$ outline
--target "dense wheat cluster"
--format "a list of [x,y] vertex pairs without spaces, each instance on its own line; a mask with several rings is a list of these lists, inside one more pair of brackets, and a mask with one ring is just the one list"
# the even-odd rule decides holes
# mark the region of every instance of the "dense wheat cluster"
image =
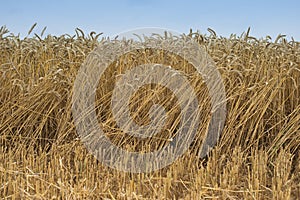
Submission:
[[95,108],[101,125],[112,142],[130,151],[147,151],[163,146],[176,129],[179,109],[176,105],[176,98],[171,98],[172,94],[165,88],[153,85],[147,85],[136,93],[129,106],[136,121],[141,124],[149,122],[147,114],[153,102],[163,104],[169,113],[167,123],[168,131],[161,133],[161,137],[141,141],[123,134],[115,124],[109,108],[109,104],[116,77],[126,69],[126,65],[156,62],[164,62],[187,75],[198,96],[203,118],[199,133],[188,151],[171,165],[163,169],[150,173],[133,174],[115,170],[105,166],[89,153],[81,142],[75,128],[72,112],[72,97],[73,85],[78,71],[88,54],[100,43],[106,39],[93,32],[86,36],[79,28],[74,35],[51,36],[35,35],[23,39],[8,32],[4,26],[0,30],[0,193],[0,197],[6,199],[203,199],[207,198],[218,199],[300,199],[300,43],[296,41],[289,41],[281,35],[272,40],[269,36],[263,39],[252,38],[248,31],[240,36],[232,35],[228,38],[217,36],[214,31],[209,29],[211,35],[203,35],[191,31],[188,35],[204,47],[216,64],[222,76],[226,90],[227,108],[227,115],[224,129],[217,145],[204,160],[197,157],[202,133],[206,130],[209,117],[209,100],[205,86],[199,77],[194,77],[192,67],[185,63],[184,59],[154,51],[136,52],[121,57],[117,65],[111,65],[100,79],[101,85],[97,91],[97,104]]

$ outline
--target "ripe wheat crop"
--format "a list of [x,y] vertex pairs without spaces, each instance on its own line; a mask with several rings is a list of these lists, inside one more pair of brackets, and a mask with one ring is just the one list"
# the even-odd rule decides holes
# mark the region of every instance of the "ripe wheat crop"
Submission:
[[[225,84],[227,104],[227,115],[224,128],[218,143],[206,158],[201,159],[197,156],[203,133],[206,129],[210,113],[209,100],[206,87],[200,77],[195,76],[193,68],[182,59],[173,55],[166,55],[160,51],[136,51],[121,57],[118,63],[109,67],[99,81],[101,85],[97,89],[96,109],[99,122],[109,139],[115,144],[130,151],[150,151],[165,145],[176,129],[178,122],[179,109],[176,103],[176,99],[168,89],[150,84],[139,89],[131,100],[129,106],[137,123],[148,124],[150,119],[147,114],[154,103],[162,104],[169,114],[166,123],[166,130],[161,132],[160,136],[141,140],[128,136],[118,129],[109,107],[112,90],[118,76],[132,65],[166,62],[175,69],[186,74],[195,90],[202,109],[201,125],[195,140],[185,154],[168,167],[151,173],[131,174],[106,167],[88,152],[77,135],[71,110],[73,85],[78,71],[87,56],[98,44],[107,40],[93,32],[87,35],[78,28],[75,35],[47,36],[40,35],[28,36],[22,39],[2,27],[0,31],[0,188],[0,197],[4,199],[203,199],[207,198],[218,199],[300,199],[300,43],[280,35],[274,41],[269,36],[259,39],[250,36],[249,30],[239,36],[233,34],[228,38],[218,36],[213,30],[209,29],[210,36],[191,31],[187,36],[192,38],[205,48],[216,64]],[[28,35],[32,34],[33,26]]]

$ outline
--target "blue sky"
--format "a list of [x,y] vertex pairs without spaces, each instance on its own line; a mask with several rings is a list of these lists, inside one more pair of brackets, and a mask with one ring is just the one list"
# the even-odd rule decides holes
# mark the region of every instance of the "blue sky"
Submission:
[[96,1],[54,0],[50,1],[42,0],[11,1],[7,0],[1,2],[0,22],[0,26],[4,25],[15,34],[20,33],[24,37],[32,25],[37,21],[38,24],[34,32],[40,33],[44,26],[47,26],[46,34],[51,34],[58,35],[66,33],[73,35],[76,27],[80,28],[86,32],[96,31],[97,32],[104,32],[104,36],[111,36],[124,31],[140,27],[159,27],[171,29],[181,33],[187,33],[189,29],[198,30],[202,33],[208,33],[206,28],[211,28],[215,30],[218,35],[227,36],[231,33],[235,33],[239,35],[250,26],[251,28],[250,35],[260,38],[269,35],[274,39],[279,33],[286,34],[289,39],[292,35],[296,40],[300,40],[300,0],[252,0],[248,1],[236,0],[223,1],[213,0],[200,1],[178,0],[144,0]]

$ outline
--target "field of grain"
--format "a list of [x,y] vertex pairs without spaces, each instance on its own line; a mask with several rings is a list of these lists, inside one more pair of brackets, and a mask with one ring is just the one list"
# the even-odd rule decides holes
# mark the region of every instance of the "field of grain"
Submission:
[[[292,40],[290,41],[280,34],[277,38],[266,37],[261,40],[250,36],[249,30],[241,35],[232,34],[229,38],[218,36],[211,29],[209,36],[191,31],[188,35],[204,47],[216,64],[224,81],[227,103],[227,117],[223,131],[217,145],[205,159],[199,159],[197,155],[201,140],[201,134],[205,129],[209,113],[205,87],[199,77],[192,77],[191,82],[202,104],[204,119],[197,138],[186,153],[171,165],[155,172],[138,174],[119,171],[106,167],[88,152],[80,140],[76,131],[72,114],[72,96],[73,86],[78,70],[89,53],[101,42],[105,39],[93,32],[86,35],[78,28],[74,35],[48,36],[33,34],[32,30],[28,31],[31,36],[23,39],[10,32],[4,26],[0,30],[0,190],[0,199],[300,199],[300,42]],[[125,56],[120,59],[121,68],[110,66],[100,80],[101,86],[97,91],[97,112],[100,124],[105,128],[107,136],[116,144],[133,151],[147,151],[165,144],[163,139],[139,140],[122,135],[113,120],[109,108],[109,101],[117,73],[122,69],[122,63],[133,63],[162,62],[162,52],[150,52],[152,59],[145,59],[147,52],[133,52],[130,58]],[[166,98],[158,102],[164,104],[170,111],[169,123],[171,132],[173,125],[177,123],[176,99],[167,99],[170,92],[163,88],[148,85],[140,91],[132,101],[131,111],[137,111],[135,116],[140,123],[145,123],[150,119],[147,115],[148,101],[153,91]],[[175,68],[185,73],[194,71],[190,66],[177,64],[185,61],[171,56],[167,60]],[[167,133],[163,137],[169,137]]]

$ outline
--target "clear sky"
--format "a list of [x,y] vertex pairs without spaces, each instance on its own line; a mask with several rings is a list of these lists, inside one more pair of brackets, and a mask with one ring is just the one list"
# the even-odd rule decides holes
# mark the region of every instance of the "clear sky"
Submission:
[[0,20],[0,26],[4,25],[15,34],[21,33],[21,36],[25,36],[32,25],[37,21],[38,24],[34,32],[40,33],[43,27],[47,26],[46,34],[51,34],[58,35],[66,33],[71,35],[75,34],[75,28],[78,27],[87,32],[103,32],[105,36],[111,36],[124,31],[141,27],[159,27],[171,29],[181,33],[188,33],[190,28],[194,30],[198,30],[202,33],[208,33],[206,28],[212,28],[219,35],[228,37],[232,33],[240,34],[250,26],[251,28],[250,35],[260,38],[269,35],[274,39],[279,33],[286,34],[289,39],[292,35],[296,40],[300,41],[300,0],[222,0],[208,0],[204,1],[198,0],[133,0],[114,1],[106,0],[91,1],[85,0],[78,1],[74,0],[34,0],[17,1],[3,0],[1,3]]

